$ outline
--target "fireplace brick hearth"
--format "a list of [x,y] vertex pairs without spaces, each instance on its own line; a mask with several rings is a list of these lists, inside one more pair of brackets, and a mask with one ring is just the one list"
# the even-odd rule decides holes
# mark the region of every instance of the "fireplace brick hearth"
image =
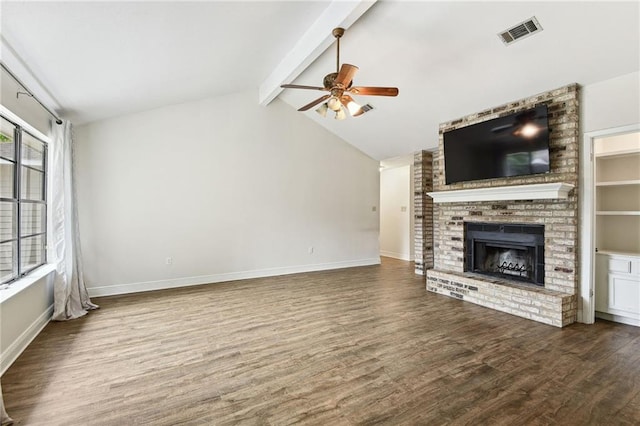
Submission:
[[[452,202],[434,204],[434,268],[427,271],[426,290],[552,325],[561,327],[575,322],[577,317],[578,259],[578,157],[579,139],[578,116],[578,85],[572,84],[564,87],[474,114],[440,125],[439,148],[433,159],[433,186],[435,192],[561,182],[575,186],[566,198],[504,201]],[[550,140],[550,174],[494,179],[446,185],[444,177],[443,132],[533,107],[540,104],[546,104],[549,112]],[[544,226],[544,287],[508,279],[481,276],[465,270],[465,222],[489,223],[534,224]]]
[[427,290],[438,293],[539,322],[560,327],[567,325],[575,321],[575,312],[576,296],[547,289],[509,282],[498,279],[491,279],[476,277],[469,274],[428,270]]

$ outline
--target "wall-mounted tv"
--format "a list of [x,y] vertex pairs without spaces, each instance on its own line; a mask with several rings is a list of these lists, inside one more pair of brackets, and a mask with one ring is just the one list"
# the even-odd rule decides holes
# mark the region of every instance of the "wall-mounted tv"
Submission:
[[547,105],[542,105],[535,108],[449,131],[443,134],[444,145],[445,177],[446,184],[468,181],[545,173],[550,172],[549,159],[549,134]]

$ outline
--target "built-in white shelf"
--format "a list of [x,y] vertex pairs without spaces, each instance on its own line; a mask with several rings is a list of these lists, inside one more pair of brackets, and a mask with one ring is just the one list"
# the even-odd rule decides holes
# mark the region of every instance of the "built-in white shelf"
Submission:
[[596,211],[596,215],[605,216],[640,216],[640,211],[613,211],[607,210],[609,211]]
[[427,193],[433,200],[436,203],[469,202],[511,200],[555,199],[564,199],[568,198],[569,193],[575,186],[567,183],[546,183],[542,184],[519,185],[459,190],[431,192]]
[[608,152],[601,152],[596,154],[598,158],[605,159],[606,159],[629,156],[637,155],[639,150],[635,149],[629,149],[625,150],[621,150]]
[[596,186],[619,186],[636,185],[640,185],[640,180],[624,180],[622,181],[616,181],[602,182],[598,182],[597,181]]
[[620,250],[598,249],[596,253],[596,254],[605,255],[614,255],[625,256],[640,257],[640,252],[620,251]]

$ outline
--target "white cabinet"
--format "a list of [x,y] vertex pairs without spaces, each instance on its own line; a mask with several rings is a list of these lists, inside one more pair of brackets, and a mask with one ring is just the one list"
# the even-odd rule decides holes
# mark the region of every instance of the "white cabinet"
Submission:
[[611,274],[609,277],[609,306],[612,311],[620,311],[640,319],[640,279],[637,277],[630,277]]
[[640,325],[640,256],[623,255],[598,252],[596,258],[596,279],[595,286],[596,316],[602,318],[634,325]]

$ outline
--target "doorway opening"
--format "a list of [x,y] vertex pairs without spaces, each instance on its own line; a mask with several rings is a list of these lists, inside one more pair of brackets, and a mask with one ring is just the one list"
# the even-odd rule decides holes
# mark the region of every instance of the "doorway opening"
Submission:
[[640,125],[635,125],[585,134],[585,155],[589,155],[585,162],[585,184],[582,191],[584,208],[581,216],[583,265],[581,285],[581,296],[583,304],[582,321],[590,324],[597,318],[640,326],[640,241],[637,237],[640,233]]
[[413,155],[381,161],[380,170],[380,255],[408,261],[414,261],[414,237],[413,176]]

